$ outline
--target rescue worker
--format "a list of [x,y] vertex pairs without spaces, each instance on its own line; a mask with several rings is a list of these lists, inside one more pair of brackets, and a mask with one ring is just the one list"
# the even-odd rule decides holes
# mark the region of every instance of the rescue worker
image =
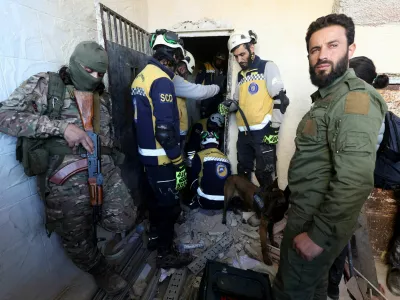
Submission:
[[149,213],[150,221],[157,230],[157,248],[158,254],[156,262],[159,268],[179,268],[190,262],[190,257],[179,255],[173,248],[174,225],[180,213],[179,192],[186,184],[186,172],[180,149],[179,116],[174,86],[172,81],[177,63],[183,59],[183,49],[176,34],[170,31],[162,30],[152,35],[150,39],[150,45],[154,52],[153,56],[141,73],[137,76],[132,85],[132,96],[134,108],[134,118],[140,158],[145,167],[147,177],[155,195],[156,203],[149,203]]
[[296,137],[296,150],[290,164],[288,180],[291,192],[290,207],[280,251],[280,263],[273,287],[275,299],[327,299],[328,270],[353,233],[361,208],[373,188],[374,182],[374,172],[378,135],[387,107],[386,103],[374,88],[357,77],[352,69],[349,69],[349,60],[357,47],[354,43],[355,29],[352,19],[343,14],[331,14],[319,18],[309,26],[306,37],[311,82],[319,89],[311,95],[313,104],[309,112],[305,114],[298,126]]
[[192,126],[189,133],[186,151],[189,162],[193,158],[196,152],[200,151],[201,147],[201,134],[203,131],[216,132],[221,138],[223,134],[224,121],[224,117],[218,113],[213,113],[209,118],[200,120]]
[[217,52],[213,59],[212,63],[208,62],[204,63],[199,70],[196,78],[195,83],[205,85],[217,84],[220,88],[220,93],[214,97],[201,101],[200,112],[201,118],[207,118],[213,113],[217,112],[218,106],[223,100],[223,95],[226,89],[226,75],[224,69],[224,65],[226,61],[226,55],[220,52]]
[[[109,231],[121,233],[131,230],[135,223],[137,210],[111,155],[114,145],[112,133],[113,129],[111,119],[111,100],[102,83],[108,64],[108,58],[104,48],[92,41],[78,43],[70,58],[69,66],[61,68],[60,73],[44,72],[31,76],[12,93],[9,98],[0,104],[0,132],[20,138],[17,147],[17,154],[20,158],[27,174],[36,175],[39,194],[44,201],[47,220],[46,225],[49,235],[53,230],[59,235],[66,253],[79,268],[93,275],[98,286],[110,294],[116,294],[127,286],[127,282],[110,267],[94,242],[92,211],[89,196],[87,168],[80,171],[79,163],[82,159],[78,152],[93,152],[92,140],[84,130],[74,91],[94,92],[94,101],[98,108],[94,112],[93,123],[95,132],[99,134],[101,140],[103,183],[103,200],[101,225]],[[30,148],[25,145],[36,143],[37,147]],[[69,172],[62,172],[68,168]]]
[[[184,157],[184,151],[186,139],[189,123],[188,119],[188,115],[186,103],[186,98],[178,97],[177,95],[177,101],[179,114],[180,126],[180,145],[182,154]],[[176,69],[176,73],[184,79],[186,80],[189,74],[193,73],[195,65],[195,60],[193,56],[190,52],[186,50],[184,59],[179,63]]]
[[201,134],[201,145],[203,150],[195,154],[192,164],[191,173],[191,182],[190,189],[195,195],[192,202],[189,207],[194,208],[199,205],[205,209],[222,209],[224,205],[224,185],[226,180],[231,174],[231,168],[229,160],[222,152],[218,150],[219,138],[218,134],[213,132],[203,131]]
[[228,40],[228,49],[234,55],[242,70],[238,75],[238,81],[233,100],[238,101],[239,106],[248,122],[249,129],[246,125],[246,121],[242,117],[238,108],[231,100],[225,101],[219,105],[219,112],[223,115],[236,111],[236,118],[239,131],[237,144],[238,174],[245,176],[250,180],[254,165],[254,158],[256,162],[255,175],[261,187],[265,188],[273,184],[273,174],[276,168],[276,145],[278,141],[279,128],[283,120],[283,116],[289,103],[278,68],[274,62],[262,60],[255,53],[255,45],[257,41],[257,36],[252,30],[248,31],[235,31]]

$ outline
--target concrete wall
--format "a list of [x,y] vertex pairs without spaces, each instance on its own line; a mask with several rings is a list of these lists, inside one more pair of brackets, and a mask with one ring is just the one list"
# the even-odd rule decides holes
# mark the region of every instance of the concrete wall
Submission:
[[[307,54],[305,43],[305,34],[309,24],[317,18],[333,11],[346,13],[354,18],[356,25],[356,37],[357,49],[355,55],[366,55],[374,60],[379,72],[400,73],[400,63],[397,52],[400,46],[400,25],[398,18],[400,14],[399,2],[394,0],[376,1],[334,0],[325,1],[287,0],[282,1],[262,0],[250,0],[242,4],[227,0],[219,1],[217,9],[214,1],[210,0],[196,1],[189,0],[191,8],[183,11],[183,7],[189,7],[187,1],[177,0],[171,0],[164,4],[157,0],[148,0],[149,12],[149,31],[158,28],[175,28],[175,24],[189,20],[194,22],[206,18],[216,22],[221,28],[252,29],[257,33],[259,39],[255,52],[263,58],[275,61],[279,67],[291,102],[281,131],[278,152],[278,172],[281,188],[287,184],[287,172],[290,160],[294,152],[294,145],[295,131],[298,123],[305,112],[309,109],[311,101],[309,96],[316,88],[312,86],[309,79]],[[229,149],[235,149],[236,133],[236,125],[230,121],[230,140]],[[229,157],[234,166],[237,162],[235,150],[231,150]],[[359,11],[368,12],[368,18],[363,16]],[[239,69],[235,63],[234,78]],[[235,117],[230,117],[233,122]]]
[[400,35],[400,1],[394,0],[363,0],[361,5],[359,0],[334,0],[333,12],[346,14],[352,17],[356,27],[356,41],[357,47],[356,56],[367,56],[373,60],[377,68],[378,72],[385,73],[400,73],[400,61],[398,58],[398,50],[400,46],[399,33]]
[[[26,178],[22,168],[15,159],[15,138],[0,134],[0,281],[0,299],[51,299],[62,290],[66,291],[72,279],[80,274],[79,270],[73,265],[65,255],[55,233],[49,240],[44,230],[45,218],[43,204],[36,193],[35,178]],[[70,55],[76,44],[83,40],[97,40],[97,27],[94,0],[0,0],[0,101],[4,100],[23,80],[40,71],[56,71],[63,64],[67,63]],[[103,0],[105,4],[139,25],[147,28],[147,5],[145,0]]]

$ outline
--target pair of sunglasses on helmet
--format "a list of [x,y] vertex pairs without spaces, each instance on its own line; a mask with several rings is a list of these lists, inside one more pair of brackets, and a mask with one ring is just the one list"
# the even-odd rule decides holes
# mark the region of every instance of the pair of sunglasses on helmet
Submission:
[[217,140],[219,139],[219,135],[215,132],[213,132],[203,131],[201,134],[201,139],[204,139],[208,137],[212,138],[213,137],[217,139]]
[[156,30],[156,32],[150,35],[150,38],[149,43],[151,48],[152,48],[156,39],[158,35],[162,35],[165,41],[170,44],[180,44],[183,48],[183,40],[179,38],[179,36],[174,32],[164,29],[159,29],[161,30]]

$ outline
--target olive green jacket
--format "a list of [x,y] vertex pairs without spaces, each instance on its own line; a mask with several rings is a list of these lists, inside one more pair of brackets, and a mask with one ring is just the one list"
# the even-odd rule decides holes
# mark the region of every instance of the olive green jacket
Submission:
[[289,187],[292,193],[291,197],[292,211],[310,223],[307,231],[310,238],[321,247],[328,251],[339,240],[347,240],[355,229],[356,221],[362,206],[373,188],[377,138],[384,116],[387,110],[387,105],[381,96],[374,88],[357,77],[352,69],[348,69],[344,75],[333,82],[330,86],[320,89],[311,95],[313,103],[309,112],[305,114],[298,127],[295,140],[296,150],[289,167]]

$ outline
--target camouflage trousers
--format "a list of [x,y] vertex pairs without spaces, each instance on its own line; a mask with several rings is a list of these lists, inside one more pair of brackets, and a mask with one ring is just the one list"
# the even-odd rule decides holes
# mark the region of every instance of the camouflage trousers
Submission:
[[[45,199],[47,222],[61,238],[65,250],[67,254],[76,265],[84,271],[88,271],[98,265],[102,256],[98,248],[94,243],[93,238],[93,232],[92,207],[91,209],[88,188],[88,176],[87,172],[81,172],[71,177],[62,185],[58,185],[48,182],[48,194]],[[122,180],[119,169],[114,164],[110,156],[102,156],[102,172],[104,177],[103,192],[104,196],[102,210],[102,219],[99,225],[108,231],[117,232],[129,231],[135,224],[137,214],[137,210],[127,188]]]

